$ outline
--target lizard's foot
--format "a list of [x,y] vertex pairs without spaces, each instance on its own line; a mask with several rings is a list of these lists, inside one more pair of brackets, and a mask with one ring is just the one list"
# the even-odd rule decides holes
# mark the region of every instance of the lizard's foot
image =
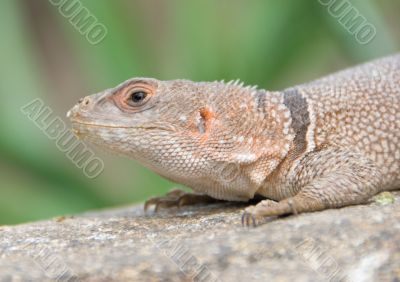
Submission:
[[369,159],[360,154],[341,148],[333,148],[331,149],[325,149],[308,155],[295,173],[297,175],[295,179],[302,179],[302,177],[309,177],[311,171],[321,171],[309,183],[302,187],[298,193],[293,196],[275,203],[269,200],[261,202],[255,206],[250,207],[246,209],[242,219],[243,225],[256,225],[259,219],[263,219],[267,217],[318,211],[331,208],[336,208],[365,203],[367,202],[369,198],[379,192],[382,181],[381,169]]
[[255,227],[258,223],[264,216],[265,215],[263,215],[266,210],[272,210],[279,205],[279,202],[273,201],[274,200],[265,199],[267,200],[263,200],[256,205],[250,206],[246,208],[242,216],[242,225],[245,226],[249,226],[251,225]]
[[246,208],[244,213],[242,216],[242,226],[249,226],[251,225],[255,227],[262,219],[273,216],[279,216],[291,214],[297,214],[301,212],[322,210],[324,206],[320,201],[304,197],[301,195],[296,195],[296,196],[277,202],[270,200],[264,200],[257,204],[257,205]]
[[185,205],[191,205],[203,203],[211,203],[219,201],[207,195],[202,194],[190,193],[184,191],[179,189],[173,189],[164,196],[151,198],[145,202],[144,207],[145,212],[148,210],[149,206],[154,205],[155,207],[153,211],[158,212],[160,208],[164,208],[175,207],[179,208]]

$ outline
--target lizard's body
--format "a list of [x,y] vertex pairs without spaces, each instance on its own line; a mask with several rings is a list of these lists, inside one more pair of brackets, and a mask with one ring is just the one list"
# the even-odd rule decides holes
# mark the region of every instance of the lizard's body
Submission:
[[235,82],[225,83],[221,82],[199,83],[183,80],[167,81],[139,78],[130,80],[114,88],[85,98],[69,112],[76,133],[95,143],[131,156],[158,173],[176,182],[184,184],[196,191],[218,199],[231,200],[248,200],[258,194],[272,200],[264,200],[256,206],[246,209],[245,221],[258,217],[319,210],[366,202],[372,196],[380,191],[400,188],[400,55],[395,55],[343,71],[312,82],[280,91],[267,91],[241,85]]
[[[380,168],[382,175],[380,190],[400,189],[400,54],[336,73],[309,83],[293,87],[283,91],[283,95],[290,95],[299,96],[305,100],[310,121],[306,131],[302,150],[295,160],[286,161],[288,167],[277,173],[281,176],[285,172],[298,166],[300,162],[315,151],[319,151],[323,148],[345,148],[352,154],[357,152],[373,161]],[[267,184],[263,196],[275,197],[288,189]],[[303,119],[307,120],[304,113],[304,109],[299,109],[294,106]],[[286,193],[276,199],[279,200],[294,195]],[[273,185],[274,181],[278,181],[284,177],[271,177],[275,180],[267,181]],[[269,194],[269,190],[279,190]]]

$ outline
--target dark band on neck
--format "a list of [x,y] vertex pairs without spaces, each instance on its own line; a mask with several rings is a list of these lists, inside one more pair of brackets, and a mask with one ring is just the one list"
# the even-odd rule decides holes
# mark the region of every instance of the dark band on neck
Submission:
[[257,110],[260,112],[265,113],[266,109],[266,91],[264,90],[258,90],[256,96],[256,100]]
[[306,99],[295,88],[291,88],[283,91],[284,98],[284,102],[285,106],[289,109],[291,115],[292,121],[291,127],[292,127],[295,133],[294,144],[294,148],[291,149],[292,153],[292,156],[296,157],[300,154],[306,151],[307,147],[307,140],[306,138],[307,134],[307,130],[310,124],[310,117],[308,109],[308,104]]

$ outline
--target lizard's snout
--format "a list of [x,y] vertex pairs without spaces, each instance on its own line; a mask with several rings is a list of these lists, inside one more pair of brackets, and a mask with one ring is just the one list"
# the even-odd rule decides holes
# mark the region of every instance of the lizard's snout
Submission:
[[82,106],[87,106],[92,103],[92,98],[90,96],[86,96],[86,97],[79,99],[78,104]]
[[80,117],[80,113],[88,111],[92,106],[94,102],[92,97],[90,96],[86,96],[86,97],[79,99],[78,103],[74,105],[72,109],[70,109],[67,113],[67,118],[71,119],[72,120]]
[[87,96],[79,99],[78,103],[74,106],[75,109],[75,106],[78,110],[82,112],[89,111],[92,109],[95,103],[94,99],[94,95],[90,95],[92,96]]
[[87,117],[93,107],[94,101],[93,102],[93,97],[89,96],[86,96],[86,97],[79,99],[78,103],[73,106],[67,113],[67,118],[69,118],[72,123],[72,131],[77,137],[81,139],[85,134],[87,130],[85,127],[84,123],[87,122]]

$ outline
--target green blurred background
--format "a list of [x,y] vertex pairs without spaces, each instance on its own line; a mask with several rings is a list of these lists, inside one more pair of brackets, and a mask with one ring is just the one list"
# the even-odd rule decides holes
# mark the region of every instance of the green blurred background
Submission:
[[173,1],[159,0],[130,1],[126,0],[81,0],[82,4],[109,30],[104,40],[95,46],[91,45],[48,0],[0,0],[0,92],[2,98],[0,104],[0,225],[13,224],[70,213],[139,202],[150,196],[164,193],[175,186],[127,158],[115,156],[96,150],[97,155],[105,161],[105,171],[94,180],[88,179],[42,132],[34,123],[21,113],[20,107],[39,97],[66,121],[65,113],[80,97],[109,88],[133,76],[147,76],[162,79],[186,78],[193,80],[227,80],[239,78],[248,84],[255,84],[268,89],[279,89],[310,80],[339,69],[377,57],[396,52],[400,46],[399,14],[400,1],[350,1],[377,29],[377,35],[369,44],[360,45],[317,0],[252,0],[248,1],[230,0]]

